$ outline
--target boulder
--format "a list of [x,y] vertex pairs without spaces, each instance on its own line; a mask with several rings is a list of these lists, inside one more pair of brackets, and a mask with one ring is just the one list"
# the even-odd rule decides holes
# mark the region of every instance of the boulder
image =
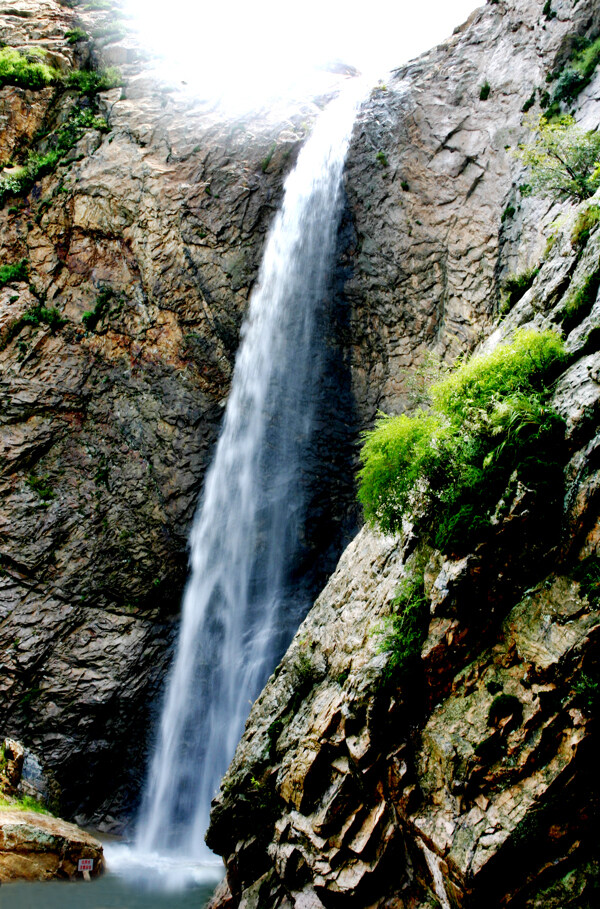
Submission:
[[[105,868],[102,845],[98,840],[75,825],[57,818],[35,812],[0,808],[0,882],[19,881],[45,881],[53,879],[73,880],[83,878],[86,874],[93,878],[102,874]],[[81,860],[89,860],[91,864],[88,871],[79,870]]]

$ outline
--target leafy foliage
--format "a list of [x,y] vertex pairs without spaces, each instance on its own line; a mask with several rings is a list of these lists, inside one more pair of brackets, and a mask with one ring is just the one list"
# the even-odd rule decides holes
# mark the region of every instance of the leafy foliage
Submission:
[[100,321],[107,312],[113,299],[116,295],[112,288],[106,286],[101,287],[93,310],[84,312],[82,317],[82,321],[85,327],[89,331],[94,331]]
[[504,345],[485,355],[474,357],[430,388],[431,410],[418,410],[413,415],[380,416],[374,429],[364,434],[359,477],[359,497],[367,520],[386,532],[397,532],[405,519],[416,523],[425,540],[443,551],[458,551],[467,547],[489,525],[495,507],[512,477],[539,491],[561,487],[563,422],[547,405],[548,385],[565,356],[563,341],[553,332],[519,331],[511,344]]
[[40,303],[27,311],[11,325],[8,331],[4,342],[3,347],[17,337],[23,328],[28,325],[36,328],[43,324],[47,325],[53,334],[66,324],[66,320],[62,317],[56,308],[47,308]]
[[548,110],[548,116],[552,117],[560,115],[561,104],[570,102],[577,97],[582,90],[589,84],[600,61],[600,36],[594,40],[581,38],[576,41],[574,50],[567,64],[558,75],[550,106]]
[[49,479],[46,474],[42,477],[30,474],[25,481],[29,488],[37,494],[43,502],[47,502],[55,498],[55,493],[52,489],[49,483]]
[[571,200],[582,201],[594,194],[600,183],[600,134],[592,131],[586,132],[577,127],[572,117],[563,117],[557,121],[549,122],[542,115],[536,123],[537,135],[533,142],[527,145],[520,145],[516,154],[531,170],[530,184],[533,190],[560,200]]
[[0,287],[17,282],[24,282],[28,281],[28,262],[24,259],[17,263],[9,265],[0,266]]
[[0,204],[8,197],[25,195],[39,179],[53,172],[64,156],[79,140],[88,129],[95,129],[104,133],[108,128],[106,120],[89,109],[75,109],[69,119],[65,122],[52,134],[45,137],[47,142],[53,146],[43,154],[33,151],[29,151],[23,165],[14,169],[12,174],[0,178]]
[[417,569],[405,578],[399,588],[393,603],[394,612],[385,629],[385,635],[380,643],[379,650],[389,654],[389,660],[387,664],[385,674],[387,678],[406,674],[413,666],[420,656],[422,646],[427,634],[429,615],[429,601],[424,591],[424,578],[423,571]]
[[28,89],[39,90],[58,81],[59,75],[57,71],[43,62],[44,52],[40,49],[34,49],[27,54],[10,47],[1,47],[0,52],[0,87],[7,85],[14,85]]
[[575,682],[573,686],[573,690],[582,709],[587,713],[592,716],[596,715],[600,701],[600,680],[597,676],[597,671],[595,676],[584,673],[581,673],[579,677]]
[[585,245],[593,228],[600,222],[600,206],[593,204],[579,212],[572,230],[571,240],[573,247],[581,247]]
[[480,88],[479,96],[480,100],[484,101],[487,100],[490,94],[491,88],[490,84],[486,81]]
[[76,28],[69,30],[65,33],[65,37],[69,44],[74,44],[81,40],[85,40],[89,37],[86,31],[80,28]]
[[532,93],[529,97],[524,103],[521,109],[525,114],[528,111],[534,106],[536,98],[536,90],[534,89]]
[[81,94],[87,96],[93,96],[100,92],[108,90],[122,85],[123,80],[120,71],[115,67],[109,67],[101,71],[80,69],[71,71],[67,78],[67,86],[73,88]]

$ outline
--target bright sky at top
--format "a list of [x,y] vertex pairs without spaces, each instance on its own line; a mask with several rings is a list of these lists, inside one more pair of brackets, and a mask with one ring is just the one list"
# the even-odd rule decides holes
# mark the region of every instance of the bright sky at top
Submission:
[[144,45],[160,55],[172,79],[184,80],[195,93],[202,97],[224,97],[241,109],[268,104],[270,98],[298,93],[310,87],[316,68],[338,60],[353,65],[374,81],[390,70],[444,40],[484,0],[347,0],[183,0],[125,0],[126,8],[133,14]]

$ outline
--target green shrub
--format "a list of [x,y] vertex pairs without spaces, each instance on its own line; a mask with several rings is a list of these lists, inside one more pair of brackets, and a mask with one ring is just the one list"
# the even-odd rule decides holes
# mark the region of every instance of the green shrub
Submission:
[[114,290],[107,286],[102,286],[99,291],[94,308],[93,310],[84,312],[82,317],[82,321],[87,331],[94,331],[100,321],[107,312],[112,301],[116,296]]
[[422,646],[427,634],[429,619],[429,601],[424,591],[424,576],[422,570],[415,570],[403,580],[393,601],[393,609],[394,613],[383,629],[384,636],[379,646],[379,651],[390,655],[385,672],[387,678],[395,677],[407,674],[420,657]]
[[10,343],[21,331],[25,326],[30,325],[36,328],[43,324],[47,325],[53,334],[63,326],[67,321],[62,317],[56,308],[48,308],[40,304],[26,312],[10,326],[6,339],[6,344]]
[[543,9],[543,13],[546,19],[549,20],[556,18],[557,12],[552,10],[551,5],[552,0],[546,0]]
[[600,36],[593,41],[584,38],[578,40],[568,62],[556,79],[556,86],[553,94],[551,107],[553,116],[559,113],[561,103],[568,103],[575,99],[583,89],[589,84],[600,61]]
[[[28,487],[38,495],[42,501],[47,502],[55,498],[56,494],[52,489],[48,481],[48,474],[41,477],[31,474],[25,480]],[[28,700],[30,700],[34,695],[30,693]]]
[[111,11],[116,12],[113,9],[113,3],[109,0],[86,0],[83,4],[83,9],[90,11]]
[[115,67],[110,67],[101,71],[91,70],[74,70],[69,73],[66,80],[67,87],[74,89],[82,95],[90,97],[100,92],[108,90],[116,87],[122,85],[123,81],[120,71]]
[[576,126],[572,117],[562,117],[559,121],[549,122],[541,115],[538,120],[532,123],[537,129],[537,135],[530,144],[520,146],[515,153],[531,171],[530,184],[533,190],[560,200],[571,200],[582,201],[594,194],[600,183],[600,133],[591,131],[585,132]]
[[505,209],[501,217],[502,224],[507,220],[512,218],[516,212],[515,206],[509,204]]
[[518,274],[509,275],[504,282],[502,287],[503,297],[499,312],[503,315],[509,312],[531,287],[540,270],[540,266],[535,266]]
[[88,35],[83,29],[79,28],[76,28],[69,30],[65,33],[65,37],[69,44],[74,44],[79,41],[88,39]]
[[535,104],[536,94],[535,88],[532,93],[528,99],[524,103],[521,109],[524,113],[528,112]]
[[115,22],[110,24],[101,26],[92,30],[92,35],[95,39],[100,41],[109,40],[117,40],[127,34],[127,29],[123,23],[119,22]]
[[27,282],[29,275],[29,267],[26,259],[12,265],[8,265],[0,266],[0,288],[8,284],[19,282]]
[[491,89],[489,82],[486,81],[480,88],[479,96],[480,100],[484,101],[488,99]]
[[277,143],[273,142],[267,154],[261,163],[261,169],[264,174],[267,170],[277,147]]
[[571,237],[571,242],[574,247],[581,247],[585,245],[593,228],[600,222],[600,206],[593,204],[579,212],[573,227]]
[[25,161],[13,174],[0,178],[0,205],[8,197],[26,195],[37,181],[54,170],[68,151],[74,146],[88,129],[94,129],[104,132],[109,129],[105,118],[98,116],[93,110],[87,109],[83,110],[76,108],[71,112],[71,116],[53,133],[45,136],[46,143],[53,146],[44,155],[30,150]]
[[7,85],[14,85],[29,89],[38,90],[57,82],[59,75],[57,71],[43,62],[41,58],[43,54],[42,49],[35,49],[27,55],[11,47],[1,47],[0,52],[0,87]]
[[553,332],[519,331],[510,344],[502,345],[487,354],[474,357],[430,388],[431,410],[393,417],[381,415],[374,429],[364,434],[359,477],[359,497],[367,521],[386,532],[399,532],[405,519],[416,524],[424,539],[443,551],[465,549],[489,526],[493,511],[513,474],[535,490],[561,488],[564,422],[547,407],[548,385],[566,356],[563,341]]
[[376,157],[377,162],[383,167],[388,167],[389,163],[386,154],[381,150],[377,152]]

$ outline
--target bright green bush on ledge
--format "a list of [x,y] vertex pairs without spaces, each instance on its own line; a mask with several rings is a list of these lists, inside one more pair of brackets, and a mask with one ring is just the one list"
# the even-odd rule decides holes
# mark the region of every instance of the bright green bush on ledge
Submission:
[[59,76],[58,72],[43,62],[43,50],[36,54],[32,53],[26,55],[11,47],[1,47],[0,52],[0,87],[7,85],[14,85],[30,89],[39,90],[58,81]]
[[549,387],[566,355],[562,340],[553,332],[520,331],[516,334],[512,343],[499,346],[490,353],[472,358],[429,389],[430,409],[394,417],[381,415],[374,429],[364,434],[359,477],[359,496],[367,521],[386,532],[399,532],[404,518],[414,523],[424,539],[442,551],[459,551],[466,548],[488,528],[495,509],[511,479],[520,479],[531,488],[553,490],[551,500],[561,486],[563,422],[548,406]]

